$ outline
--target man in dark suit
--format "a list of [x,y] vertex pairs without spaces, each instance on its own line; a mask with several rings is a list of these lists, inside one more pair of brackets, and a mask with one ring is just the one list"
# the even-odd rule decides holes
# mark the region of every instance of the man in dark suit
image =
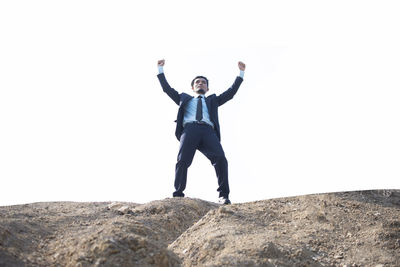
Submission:
[[195,97],[185,93],[179,93],[169,85],[165,77],[163,68],[165,64],[165,60],[159,60],[158,63],[159,72],[158,77],[163,90],[179,107],[176,123],[176,129],[175,134],[180,143],[176,167],[173,197],[183,197],[187,179],[187,169],[191,164],[196,150],[202,152],[211,162],[215,169],[218,180],[219,204],[230,204],[229,196],[228,171],[228,164],[222,147],[220,141],[220,127],[218,117],[218,107],[224,104],[234,96],[242,83],[245,69],[245,65],[242,61],[237,63],[240,70],[240,75],[236,77],[235,81],[231,87],[223,93],[219,95],[213,94],[207,97],[204,96],[208,91],[208,79],[203,76],[198,76],[193,79],[191,85]]

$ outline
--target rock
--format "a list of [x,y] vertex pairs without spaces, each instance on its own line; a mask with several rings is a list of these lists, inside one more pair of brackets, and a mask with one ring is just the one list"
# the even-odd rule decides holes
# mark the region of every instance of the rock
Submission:
[[117,210],[123,206],[123,203],[115,202],[113,202],[106,207],[110,210]]
[[218,210],[219,213],[222,214],[234,214],[234,211],[229,208],[225,206],[221,206]]
[[118,207],[118,212],[122,214],[126,214],[132,212],[128,206],[123,206],[119,208]]

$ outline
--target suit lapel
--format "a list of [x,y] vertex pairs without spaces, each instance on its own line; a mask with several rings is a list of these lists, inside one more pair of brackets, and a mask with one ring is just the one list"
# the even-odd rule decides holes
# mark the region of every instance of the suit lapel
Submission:
[[210,111],[211,113],[211,99],[208,97],[205,98],[205,99],[208,111],[211,116]]
[[184,94],[182,98],[183,98],[181,102],[181,103],[180,107],[184,107],[187,103],[187,102],[193,98],[192,96],[185,94]]

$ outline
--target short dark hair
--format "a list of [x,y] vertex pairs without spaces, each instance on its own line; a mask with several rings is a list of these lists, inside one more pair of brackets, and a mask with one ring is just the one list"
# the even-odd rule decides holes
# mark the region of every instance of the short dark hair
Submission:
[[199,78],[202,78],[206,80],[207,86],[208,88],[209,86],[209,82],[207,78],[203,76],[197,76],[192,80],[191,85],[193,88],[194,82],[195,80]]

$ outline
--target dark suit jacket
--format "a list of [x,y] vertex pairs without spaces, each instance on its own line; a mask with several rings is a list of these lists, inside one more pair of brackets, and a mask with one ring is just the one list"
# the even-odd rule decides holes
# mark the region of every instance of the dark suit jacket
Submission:
[[[223,93],[217,96],[213,94],[207,97],[206,98],[206,102],[210,118],[210,119],[214,124],[214,128],[216,132],[218,139],[221,140],[220,132],[220,128],[218,116],[218,107],[222,105],[232,98],[238,90],[243,80],[244,79],[238,76],[235,80],[232,86]],[[193,97],[185,93],[178,93],[175,89],[171,88],[166,79],[164,73],[162,73],[157,75],[163,90],[179,107],[176,123],[177,123],[176,128],[175,135],[179,141],[183,130],[184,107],[188,102]]]

